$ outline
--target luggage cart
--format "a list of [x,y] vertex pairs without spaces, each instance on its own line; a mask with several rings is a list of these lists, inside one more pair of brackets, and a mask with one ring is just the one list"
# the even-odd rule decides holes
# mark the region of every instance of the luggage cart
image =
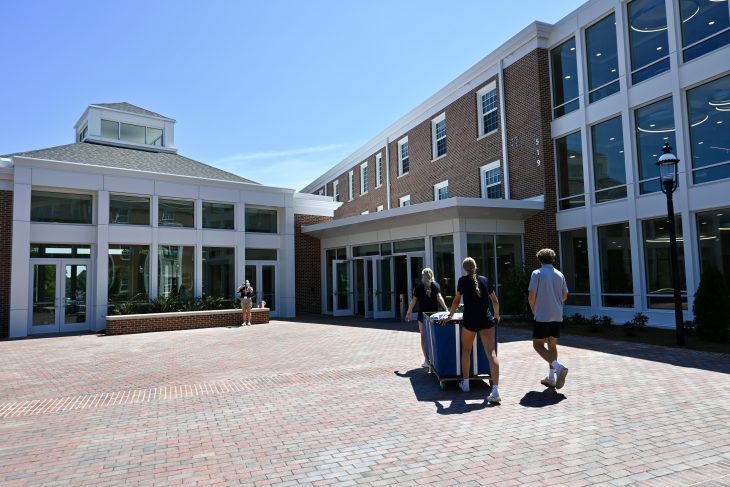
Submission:
[[[424,314],[423,322],[424,326],[423,340],[425,340],[429,363],[429,373],[434,375],[439,382],[440,389],[444,390],[448,382],[457,382],[462,380],[461,365],[461,318],[458,312],[454,319],[443,325],[437,321],[447,314],[442,312],[429,315]],[[486,350],[478,333],[475,338],[475,345],[472,349],[470,380],[475,379],[486,379],[491,386],[491,378]],[[495,332],[495,351],[497,346],[498,328]]]

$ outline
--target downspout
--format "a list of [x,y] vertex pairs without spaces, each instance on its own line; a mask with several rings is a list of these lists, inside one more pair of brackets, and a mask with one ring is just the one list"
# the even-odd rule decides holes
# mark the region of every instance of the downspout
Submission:
[[390,172],[389,169],[389,137],[386,137],[385,156],[386,188],[387,210],[391,209]]
[[504,92],[503,63],[503,59],[500,59],[498,76],[499,86],[500,110],[501,136],[502,152],[505,194],[505,199],[510,200],[510,180],[508,154],[506,116]]

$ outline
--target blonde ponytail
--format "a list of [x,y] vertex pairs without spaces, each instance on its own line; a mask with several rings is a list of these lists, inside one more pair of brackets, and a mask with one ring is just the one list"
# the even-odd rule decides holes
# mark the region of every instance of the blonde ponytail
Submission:
[[474,283],[475,288],[475,292],[478,297],[481,297],[481,291],[476,273],[477,267],[476,263],[474,259],[468,256],[463,262],[463,269],[469,274],[472,279]]

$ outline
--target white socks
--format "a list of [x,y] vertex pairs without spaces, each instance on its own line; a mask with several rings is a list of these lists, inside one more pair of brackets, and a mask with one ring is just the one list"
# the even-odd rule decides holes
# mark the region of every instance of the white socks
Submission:
[[496,385],[492,385],[492,394],[500,395],[499,394],[499,386],[495,384]]
[[556,380],[556,370],[550,366],[548,380],[552,383],[554,383]]
[[558,369],[562,367],[562,365],[556,360],[554,360],[551,364],[553,369],[557,370]]

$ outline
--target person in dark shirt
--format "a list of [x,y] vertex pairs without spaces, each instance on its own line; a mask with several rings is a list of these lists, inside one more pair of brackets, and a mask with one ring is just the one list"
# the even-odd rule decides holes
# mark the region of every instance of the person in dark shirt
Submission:
[[460,388],[465,392],[469,391],[470,362],[472,348],[477,332],[485,347],[487,357],[489,361],[492,390],[486,401],[498,404],[501,400],[499,393],[499,362],[495,348],[495,326],[499,320],[499,303],[493,287],[485,276],[476,275],[477,268],[475,260],[469,257],[463,261],[463,268],[467,275],[460,277],[457,284],[457,290],[448,316],[441,321],[445,323],[451,320],[462,298],[464,303],[461,336],[461,364],[463,379],[460,383]]
[[410,322],[413,308],[418,304],[419,308],[417,317],[420,336],[421,336],[421,347],[424,357],[424,361],[421,367],[429,367],[428,359],[425,344],[423,340],[423,314],[439,311],[441,309],[447,310],[447,307],[443,299],[439,285],[435,282],[433,272],[429,267],[422,270],[422,281],[414,288],[413,296],[405,316],[405,321]]

